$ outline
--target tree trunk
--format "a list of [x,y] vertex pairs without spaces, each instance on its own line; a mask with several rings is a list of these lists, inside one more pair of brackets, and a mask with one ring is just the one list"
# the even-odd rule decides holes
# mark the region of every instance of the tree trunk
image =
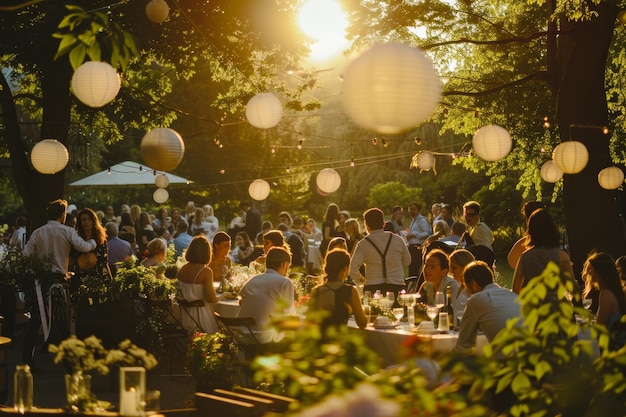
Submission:
[[618,201],[619,191],[608,191],[600,187],[597,176],[601,169],[613,165],[609,152],[609,136],[602,132],[602,126],[609,126],[606,96],[604,83],[606,62],[618,10],[614,5],[603,3],[598,8],[599,16],[588,22],[565,23],[561,26],[568,34],[561,34],[559,51],[562,73],[557,106],[557,119],[562,141],[575,140],[582,142],[589,150],[589,162],[581,173],[564,176],[564,201],[567,230],[571,257],[574,263],[574,272],[579,273],[588,254],[594,249],[604,251],[616,256],[626,253],[626,239]]

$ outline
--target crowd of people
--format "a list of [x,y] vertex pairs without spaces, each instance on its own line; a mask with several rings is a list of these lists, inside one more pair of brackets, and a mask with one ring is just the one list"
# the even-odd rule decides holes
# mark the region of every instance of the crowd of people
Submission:
[[[8,244],[20,248],[25,255],[36,253],[53,257],[53,270],[59,275],[59,291],[73,292],[88,278],[112,279],[118,263],[135,254],[147,268],[162,265],[171,246],[175,257],[186,261],[171,278],[177,278],[181,300],[198,304],[200,320],[183,323],[190,330],[198,329],[211,333],[219,330],[210,306],[224,297],[240,297],[240,316],[255,319],[254,330],[263,344],[275,341],[280,337],[271,326],[271,316],[295,315],[295,289],[290,270],[320,277],[320,285],[312,290],[308,316],[323,326],[345,325],[351,315],[361,329],[367,324],[358,287],[362,285],[362,291],[393,293],[396,300],[401,292],[418,292],[425,304],[434,304],[436,293],[450,294],[454,314],[452,324],[460,329],[456,350],[467,351],[475,347],[477,331],[483,331],[490,341],[509,319],[521,315],[517,296],[531,279],[541,274],[550,261],[559,265],[562,280],[571,282],[575,290],[592,299],[598,322],[612,328],[626,312],[626,300],[623,277],[626,272],[626,257],[615,261],[606,253],[591,253],[582,272],[584,290],[580,289],[567,253],[560,248],[558,228],[546,208],[538,202],[526,203],[527,232],[511,249],[508,260],[514,270],[512,289],[503,288],[494,282],[493,233],[481,219],[481,205],[473,200],[462,205],[462,218],[454,219],[452,206],[435,203],[428,214],[417,201],[406,205],[411,220],[405,224],[403,207],[395,206],[387,219],[381,209],[371,207],[363,215],[363,223],[333,203],[328,205],[319,228],[312,217],[280,212],[275,227],[270,218],[262,221],[261,213],[247,201],[240,205],[240,213],[227,227],[221,228],[211,205],[197,207],[191,200],[183,210],[160,208],[152,215],[137,205],[122,205],[118,216],[110,205],[100,212],[89,208],[79,210],[58,199],[48,206],[49,222],[27,236],[24,218],[18,218],[13,232],[6,240]],[[31,363],[37,330],[43,325],[46,335],[61,339],[69,335],[70,327],[50,327],[45,314],[38,310],[39,303],[33,302],[23,360]],[[233,264],[251,265],[263,272],[250,278],[237,294],[217,291],[221,282],[228,277]],[[319,242],[324,261],[321,270],[314,269],[308,261],[309,242]]]

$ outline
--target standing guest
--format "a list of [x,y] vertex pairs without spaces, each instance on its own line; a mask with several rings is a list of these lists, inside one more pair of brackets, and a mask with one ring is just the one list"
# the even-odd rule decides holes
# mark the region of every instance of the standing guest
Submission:
[[431,224],[433,224],[433,226],[436,221],[440,220],[441,215],[442,205],[441,203],[433,203],[431,207]]
[[408,277],[419,277],[421,272],[422,262],[422,245],[425,239],[429,237],[432,233],[430,225],[427,219],[420,213],[422,206],[416,202],[409,203],[408,210],[412,220],[406,238],[409,252],[411,256],[411,261],[408,272]]
[[350,218],[350,214],[349,211],[345,210],[341,210],[339,213],[338,218],[338,224],[335,230],[335,236],[339,236],[342,237],[347,238],[346,232],[345,229],[345,222]]
[[231,293],[226,293],[216,296],[213,284],[214,279],[213,272],[209,266],[212,260],[211,244],[203,234],[194,237],[185,254],[186,262],[176,274],[179,296],[187,302],[192,302],[200,300],[204,302],[201,306],[187,307],[198,310],[187,314],[181,314],[182,326],[190,333],[199,330],[206,333],[216,333],[219,329],[213,314],[210,304],[218,302],[221,298],[235,296]]
[[114,222],[108,222],[105,226],[107,238],[108,255],[107,256],[109,266],[112,276],[115,276],[117,267],[116,268],[116,263],[121,262],[134,255],[134,251],[129,242],[118,237],[119,231],[117,224]]
[[[89,252],[95,249],[97,245],[94,239],[87,241],[80,237],[75,229],[64,225],[67,207],[67,200],[55,200],[50,203],[47,209],[48,219],[47,224],[34,230],[23,251],[25,256],[36,254],[41,258],[49,257],[52,261],[52,271],[56,273],[57,282],[65,287],[69,266],[69,255],[72,247],[81,252]],[[37,300],[34,287],[25,289],[32,302],[32,309],[23,344],[22,357],[23,362],[32,365],[35,352],[35,342],[44,317],[46,324],[48,319],[45,313],[39,310],[40,301],[43,306],[44,299]],[[61,297],[51,297],[53,310],[61,313],[65,312],[65,318],[58,320],[59,316],[55,315],[52,319],[51,327],[44,327],[44,340],[50,338],[52,343],[58,343],[70,336],[69,319],[69,307],[66,301],[60,304],[58,300],[67,300],[67,289],[63,288]],[[43,292],[49,290],[42,288]]]
[[337,237],[332,238],[329,243],[328,246],[328,251],[334,250],[337,249],[341,249],[347,251],[348,251],[348,245],[346,239],[340,236],[335,236]]
[[512,291],[519,294],[532,278],[536,277],[542,274],[549,262],[553,262],[559,265],[561,280],[564,282],[570,279],[577,288],[571,261],[568,254],[560,248],[560,237],[557,227],[548,211],[544,209],[538,209],[533,212],[530,217],[528,223],[528,241],[529,249],[522,253],[515,269],[512,284]]
[[147,267],[151,267],[161,265],[165,260],[167,253],[167,247],[165,241],[162,239],[157,237],[148,242],[146,253],[146,257],[141,261],[141,265]]
[[398,235],[403,236],[403,230],[404,228],[402,222],[403,212],[403,208],[400,206],[394,206],[392,209],[392,214],[391,218],[388,223],[389,223],[389,230]]
[[347,247],[349,253],[353,253],[354,249],[359,241],[365,237],[361,232],[359,223],[357,219],[353,218],[349,218],[345,223],[346,237]]
[[285,224],[291,228],[292,224],[293,224],[293,220],[290,214],[286,211],[283,211],[279,213],[278,218],[279,223],[281,223]]
[[245,224],[244,229],[248,234],[248,236],[255,236],[261,231],[262,227],[262,223],[261,216],[258,210],[252,206],[249,202],[243,202],[240,204],[240,208],[245,214]]
[[[450,286],[452,299],[454,301],[457,297],[460,285],[455,279],[448,275],[449,269],[449,262],[448,255],[443,251],[439,249],[433,249],[426,255],[425,259],[423,272],[425,281],[422,285],[419,291],[422,296],[422,301],[430,305],[434,304],[435,298],[434,296],[436,292],[442,292],[447,298],[446,287]],[[447,299],[444,301],[447,303]]]
[[130,210],[130,214],[132,222],[136,224],[139,220],[140,215],[142,211],[141,207],[140,206],[135,204],[136,205],[131,205]]
[[615,265],[619,275],[623,291],[626,293],[626,255],[622,255],[624,256],[620,256],[615,262]]
[[246,232],[242,231],[236,234],[235,241],[235,255],[237,262],[241,264],[246,265],[244,262],[251,256],[254,251],[254,247],[249,237]]
[[263,245],[263,235],[274,228],[270,221],[264,221],[262,224],[262,229],[256,236],[255,240],[256,244],[261,245]]
[[452,214],[452,207],[448,204],[443,204],[441,208],[441,211],[439,220],[442,220],[446,222],[450,228],[451,228],[454,222],[454,220]]
[[232,264],[232,262],[229,256],[231,245],[231,240],[229,235],[222,231],[220,231],[215,234],[212,244],[212,250],[213,256],[209,266],[213,272],[213,280],[216,282],[221,282],[229,277]]
[[459,289],[457,295],[453,300],[453,310],[454,310],[457,322],[455,325],[456,328],[458,321],[458,317],[462,316],[469,296],[469,294],[465,286],[463,275],[464,268],[471,262],[475,260],[475,259],[471,252],[464,249],[457,249],[449,255],[449,271],[452,276],[459,284]]
[[346,325],[350,316],[354,314],[357,325],[362,329],[366,327],[368,320],[363,311],[360,298],[357,289],[352,285],[344,283],[349,274],[350,255],[346,250],[334,249],[327,252],[324,262],[324,284],[313,289],[307,312],[307,317],[314,321],[320,321],[323,329],[329,326]]
[[166,227],[168,226],[166,220],[168,216],[167,208],[161,207],[157,210],[157,214],[156,214],[154,219],[152,222],[154,227],[155,226],[162,227]]
[[475,245],[479,245],[487,247],[492,253],[493,251],[492,245],[493,239],[492,232],[486,224],[480,221],[480,204],[475,201],[468,201],[463,206],[463,213],[468,229],[470,236]]
[[139,254],[143,256],[143,255],[147,248],[148,243],[156,237],[156,235],[147,212],[142,211],[139,216],[139,219],[136,223],[136,239],[137,241]]
[[21,250],[23,250],[25,246],[26,242],[26,218],[20,215],[15,222],[15,231],[13,232],[9,241],[9,246],[17,247]]
[[108,249],[106,231],[93,210],[89,208],[85,208],[79,212],[77,224],[76,228],[79,236],[86,240],[94,239],[97,244],[96,248],[92,251],[88,253],[82,253],[76,250],[70,251],[70,256],[74,274],[71,279],[70,284],[70,291],[74,294],[87,279],[94,279],[102,281],[108,281],[111,277],[108,264]]
[[186,205],[185,210],[184,217],[188,224],[191,224],[196,211],[195,203],[192,201],[188,201]]
[[131,217],[130,213],[125,212],[121,214],[120,218],[119,231],[123,232],[130,233],[136,236],[136,230],[135,225]]
[[245,283],[239,294],[241,298],[241,307],[238,317],[250,317],[254,319],[256,324],[251,329],[261,344],[265,344],[278,341],[281,337],[271,325],[272,317],[295,314],[294,298],[295,290],[293,283],[287,276],[291,262],[291,256],[287,249],[280,247],[271,247],[267,253],[266,262],[266,272],[253,277]]
[[64,224],[69,227],[74,228],[76,228],[76,214],[72,213],[68,213],[67,212],[66,217]]
[[193,238],[188,232],[188,224],[184,221],[178,221],[177,224],[177,232],[174,237],[173,241],[175,250],[175,257],[176,259],[182,256],[184,251],[185,251],[191,242]]
[[[511,268],[515,269],[522,253],[531,247],[529,240],[529,236],[527,230],[526,233],[519,239],[515,243],[511,249],[507,256],[507,262]],[[544,204],[538,201],[529,201],[524,204],[522,209],[525,219],[526,226],[528,229],[528,222],[530,217],[534,211],[540,208],[545,208]]]
[[322,231],[317,227],[317,223],[316,222],[313,218],[309,218],[306,222],[305,227],[305,235],[306,235],[308,239],[313,239],[314,241],[321,242],[322,240]]
[[209,204],[203,205],[204,217],[205,221],[208,222],[211,226],[209,229],[209,233],[208,238],[211,242],[215,234],[219,229],[219,222],[218,218],[214,214],[214,208]]
[[455,247],[459,246],[459,241],[463,235],[466,231],[466,225],[460,222],[453,222],[451,229],[451,234],[441,239],[443,243],[444,242],[451,246],[455,246]]
[[211,243],[213,237],[218,230],[215,225],[205,220],[204,215],[204,210],[201,208],[197,208],[194,215],[193,220],[190,224],[189,233],[193,236],[200,234],[204,234]]
[[494,283],[493,273],[489,266],[483,261],[474,261],[467,265],[464,271],[464,277],[465,285],[470,296],[468,300],[459,331],[459,336],[454,349],[457,352],[470,352],[475,348],[478,330],[483,331],[490,343],[500,331],[505,328],[508,320],[517,317],[521,319],[521,310],[516,294]]
[[382,210],[375,208],[371,208],[364,213],[364,221],[368,234],[365,238],[358,242],[355,248],[350,265],[350,276],[355,281],[361,276],[360,267],[365,265],[364,290],[374,292],[379,289],[383,292],[392,291],[396,293],[404,289],[404,267],[411,263],[411,256],[406,245],[401,237],[390,232],[383,231],[384,217]]
[[339,207],[334,203],[330,203],[327,207],[321,229],[322,233],[322,238],[320,246],[320,251],[323,257],[326,252],[328,247],[328,243],[335,235],[335,231],[338,225]]
[[110,205],[106,206],[106,207],[104,211],[103,224],[107,224],[106,223],[111,221],[116,222],[117,220],[117,216],[115,215],[113,206]]
[[171,211],[171,218],[169,228],[170,232],[173,236],[177,233],[178,229],[178,223],[181,222],[187,223],[187,221],[182,217],[181,210],[180,208],[173,208]]
[[155,227],[155,236],[165,241],[166,245],[167,246],[174,242],[171,236],[167,227],[160,226],[156,226],[158,227]]
[[620,279],[613,259],[609,254],[600,252],[595,252],[588,257],[584,265],[582,274],[585,281],[585,288],[583,292],[583,298],[587,298],[593,289],[599,290],[596,317],[596,322],[605,326],[609,329],[615,324],[619,323],[620,318],[626,313],[626,297],[622,289]]

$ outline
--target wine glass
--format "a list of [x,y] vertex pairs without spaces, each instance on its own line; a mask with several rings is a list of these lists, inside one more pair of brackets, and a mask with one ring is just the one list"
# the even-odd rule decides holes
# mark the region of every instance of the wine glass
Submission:
[[582,304],[583,306],[586,310],[590,310],[591,307],[593,302],[592,299],[588,298],[586,298],[582,300]]
[[405,297],[405,305],[408,307],[406,308],[411,308],[415,306],[417,301],[415,294],[406,294]]
[[390,308],[394,303],[395,301],[395,294],[392,292],[387,292],[386,295],[387,303]]
[[214,290],[216,293],[220,291],[219,290],[221,286],[221,281],[217,280],[214,280],[213,282],[213,286]]
[[369,325],[371,318],[372,311],[371,310],[371,306],[369,305],[363,305],[363,311],[367,319],[367,325]]
[[399,305],[401,306],[405,306],[406,302],[405,301],[407,296],[404,291],[403,291],[399,293],[397,299]]
[[392,311],[398,322],[404,315],[404,308],[402,307],[395,307],[397,308],[393,308]]
[[440,309],[445,306],[445,300],[443,292],[439,291],[437,291],[435,297],[435,306],[439,308]]
[[427,309],[427,316],[432,320],[430,321],[434,321],[434,317],[435,319],[439,313],[439,309],[441,308],[434,306],[428,306]]

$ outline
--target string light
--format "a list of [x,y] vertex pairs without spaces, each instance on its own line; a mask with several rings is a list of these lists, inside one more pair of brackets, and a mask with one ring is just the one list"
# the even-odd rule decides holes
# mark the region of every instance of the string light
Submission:
[[422,144],[422,140],[421,138],[416,136],[415,138],[414,136],[414,141],[416,145],[420,146]]
[[376,146],[378,142],[378,139],[376,138],[374,138],[371,140],[372,144]]
[[220,174],[224,175],[225,174],[225,170],[223,169],[222,169],[218,172],[220,172]]
[[384,148],[387,148],[388,147],[388,143],[386,139],[384,137],[383,139],[382,137],[381,142]]
[[303,139],[301,138],[300,137],[299,142],[297,148],[299,150],[303,149],[302,148]]
[[290,172],[290,165],[287,165],[286,168],[286,173],[289,174]]
[[543,120],[543,127],[546,129],[550,128],[551,124],[550,125],[549,117],[547,116],[545,116]]
[[354,158],[352,157],[350,162],[350,166],[353,167],[355,166]]
[[602,133],[606,135],[610,132],[609,131],[608,127],[604,126],[603,125],[602,132]]

